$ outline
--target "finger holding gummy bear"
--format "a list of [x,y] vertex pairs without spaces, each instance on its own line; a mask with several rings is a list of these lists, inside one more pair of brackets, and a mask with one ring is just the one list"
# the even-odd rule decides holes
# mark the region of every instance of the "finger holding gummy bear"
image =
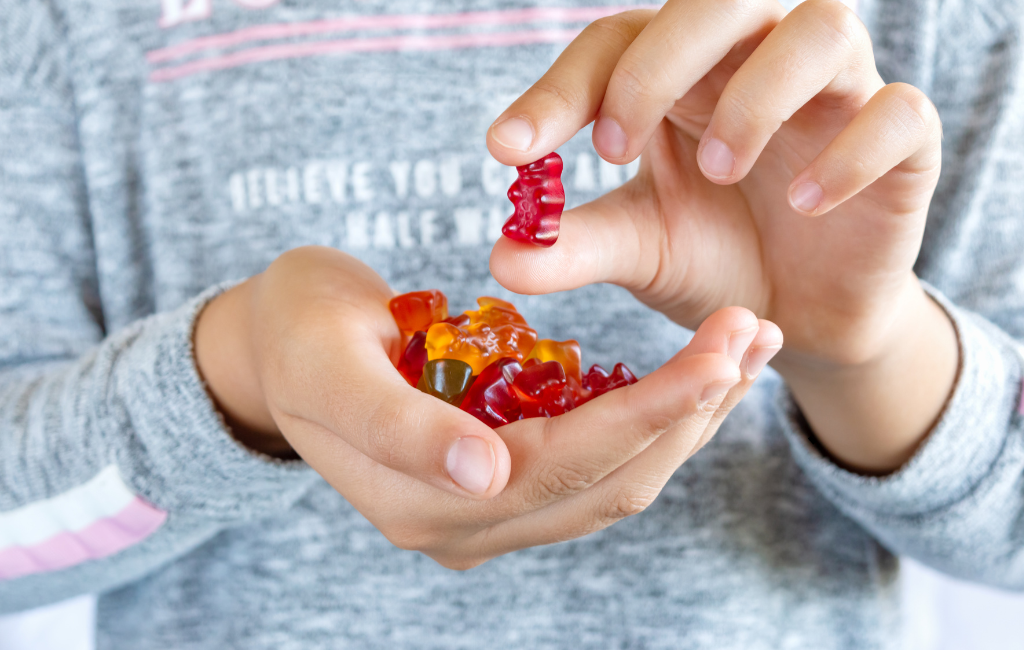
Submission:
[[596,364],[582,374],[580,345],[575,341],[538,340],[536,333],[511,303],[490,297],[477,298],[479,309],[448,317],[447,298],[438,290],[406,293],[392,298],[389,307],[400,329],[410,338],[396,366],[407,382],[425,392],[457,406],[493,428],[528,417],[551,417],[567,412],[606,392],[637,382],[636,377],[622,364],[617,364],[611,374]]

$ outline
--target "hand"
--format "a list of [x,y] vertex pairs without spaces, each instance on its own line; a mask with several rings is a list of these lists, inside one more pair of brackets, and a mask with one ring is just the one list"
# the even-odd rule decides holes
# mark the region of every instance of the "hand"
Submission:
[[[555,292],[594,282],[616,282],[681,324],[693,327],[722,305],[741,305],[778,324],[786,334],[786,348],[773,364],[784,375],[823,443],[843,462],[875,472],[896,468],[912,453],[943,405],[956,369],[956,341],[949,321],[924,293],[912,271],[940,166],[940,122],[933,106],[921,91],[905,84],[884,84],[875,68],[869,35],[854,14],[835,0],[808,0],[788,14],[773,0],[727,3],[695,0],[671,0],[659,11],[632,11],[592,24],[571,44],[546,75],[497,119],[487,138],[493,156],[507,165],[523,164],[551,151],[592,120],[594,147],[607,161],[625,163],[644,153],[637,177],[616,191],[564,215],[557,245],[541,250],[502,238],[492,252],[491,269],[498,282],[519,293]],[[901,408],[883,408],[879,392],[903,398]],[[911,397],[892,390],[894,384],[919,388]],[[881,440],[861,435],[874,427]]]
[[649,505],[678,466],[708,440],[782,342],[779,329],[742,308],[723,309],[706,320],[685,350],[637,384],[610,392],[561,417],[520,421],[494,431],[468,414],[409,386],[392,366],[401,348],[401,337],[386,305],[392,294],[381,278],[355,259],[332,249],[304,248],[285,253],[262,274],[214,299],[200,317],[196,331],[196,359],[215,399],[229,417],[265,444],[276,438],[285,441],[397,546],[424,552],[447,567],[465,569],[512,550],[574,538],[598,530]]

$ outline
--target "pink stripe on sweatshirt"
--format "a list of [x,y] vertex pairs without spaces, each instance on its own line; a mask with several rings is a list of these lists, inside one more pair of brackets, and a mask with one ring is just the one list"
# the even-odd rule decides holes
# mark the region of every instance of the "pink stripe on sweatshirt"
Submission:
[[87,561],[108,557],[146,539],[166,521],[167,514],[132,493],[121,479],[116,467],[110,465],[90,481],[56,497],[29,504],[17,510],[0,514],[0,580],[8,580],[29,575],[65,569]]

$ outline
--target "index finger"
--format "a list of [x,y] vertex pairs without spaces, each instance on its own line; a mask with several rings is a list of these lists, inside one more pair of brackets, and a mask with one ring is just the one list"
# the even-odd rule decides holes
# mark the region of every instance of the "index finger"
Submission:
[[620,57],[657,12],[652,9],[638,9],[600,19],[588,25],[578,37],[571,42],[548,71],[541,78],[498,117],[488,131],[487,144],[492,156],[501,163],[513,166],[527,164],[556,149],[594,119],[600,106],[604,91]]
[[658,125],[678,100],[685,95],[738,45],[759,41],[783,18],[785,11],[776,0],[746,0],[738,2],[707,2],[669,1],[621,56],[605,88],[599,115],[595,124],[593,138],[596,149],[609,162],[626,163],[640,155]]
[[506,165],[524,165],[555,149],[596,118],[594,142],[599,153],[610,162],[626,163],[637,157],[670,107],[727,55],[736,43],[750,36],[763,33],[782,18],[783,8],[773,0],[750,0],[746,2],[711,3],[669,2],[658,11],[647,9],[630,11],[593,22],[573,41],[542,78],[500,115],[487,134],[488,147],[494,158]]

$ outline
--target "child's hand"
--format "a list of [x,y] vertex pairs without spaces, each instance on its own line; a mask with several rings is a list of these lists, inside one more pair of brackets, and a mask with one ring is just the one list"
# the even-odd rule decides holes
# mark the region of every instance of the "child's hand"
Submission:
[[401,336],[386,305],[392,295],[384,281],[356,259],[329,248],[303,248],[286,253],[263,273],[216,298],[201,314],[196,330],[196,359],[210,390],[244,442],[258,449],[278,452],[291,446],[397,546],[423,551],[447,567],[466,568],[515,549],[579,537],[643,509],[653,499],[678,466],[707,441],[782,341],[779,329],[741,308],[725,309],[706,320],[691,344],[663,367],[631,386],[618,389],[558,418],[525,420],[494,431],[468,414],[410,387],[392,365],[401,348]]
[[[933,105],[919,89],[903,84],[885,85],[876,71],[869,34],[853,13],[836,0],[808,0],[788,14],[773,0],[671,0],[659,11],[633,11],[594,23],[571,44],[546,75],[497,120],[488,135],[489,150],[503,164],[523,164],[551,151],[595,118],[594,147],[609,162],[625,163],[645,152],[637,178],[591,204],[564,213],[559,241],[548,250],[501,239],[495,247],[490,265],[497,280],[515,292],[544,293],[603,281],[623,285],[648,304],[690,328],[724,305],[742,305],[777,323],[786,334],[786,348],[775,363],[790,382],[815,429],[833,452],[853,465],[875,470],[891,469],[907,458],[943,403],[955,370],[955,340],[946,317],[925,295],[912,271],[940,166],[940,123]],[[831,417],[851,421],[833,405],[818,409],[800,383],[822,387],[841,374],[900,356],[908,364],[908,336],[939,350],[940,362],[931,365],[935,389],[920,412],[901,424],[913,429],[914,440],[899,438],[875,458],[876,445],[830,441]],[[898,380],[892,373],[871,380]]]

